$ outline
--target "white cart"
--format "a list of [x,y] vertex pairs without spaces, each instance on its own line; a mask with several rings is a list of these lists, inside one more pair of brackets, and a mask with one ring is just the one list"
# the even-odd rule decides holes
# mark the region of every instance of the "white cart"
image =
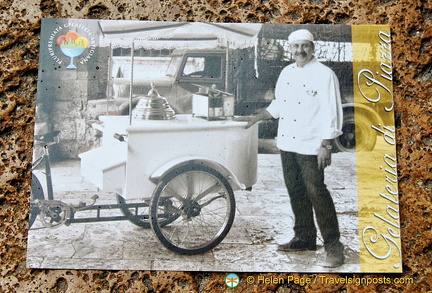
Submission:
[[128,116],[104,116],[99,118],[103,125],[95,125],[104,133],[101,146],[88,152],[80,154],[82,175],[103,190],[117,192],[119,207],[132,223],[147,228],[151,227],[160,241],[170,250],[183,254],[197,254],[206,252],[220,243],[228,233],[234,220],[235,206],[234,190],[251,188],[256,181],[257,171],[258,126],[245,129],[246,122],[228,120],[210,121],[189,115],[177,115],[175,119],[155,121],[149,120],[134,120],[130,123]]

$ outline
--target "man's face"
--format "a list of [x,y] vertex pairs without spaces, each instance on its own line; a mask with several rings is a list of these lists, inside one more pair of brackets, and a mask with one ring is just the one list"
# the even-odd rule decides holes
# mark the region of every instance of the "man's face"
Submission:
[[297,40],[299,41],[295,41],[290,44],[291,52],[294,59],[299,67],[303,67],[306,64],[312,60],[314,52],[314,44],[311,42],[307,40]]

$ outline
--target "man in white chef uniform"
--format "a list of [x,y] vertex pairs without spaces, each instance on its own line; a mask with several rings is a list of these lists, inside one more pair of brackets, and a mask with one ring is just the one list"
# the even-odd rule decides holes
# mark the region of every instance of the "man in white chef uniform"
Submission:
[[324,243],[327,255],[324,267],[338,267],[344,263],[343,245],[340,241],[339,227],[333,200],[324,182],[324,169],[331,164],[332,146],[332,140],[341,134],[342,118],[342,110],[338,79],[333,71],[315,59],[314,54],[314,37],[308,30],[301,29],[290,34],[288,39],[292,55],[295,62],[284,68],[280,75],[275,88],[275,98],[268,108],[250,119],[247,128],[264,119],[277,118],[279,122],[277,141],[277,145],[281,152],[282,163],[285,183],[290,197],[292,209],[295,217],[294,231],[295,237],[287,243],[279,245],[279,250],[290,251],[316,250],[316,235],[317,231],[314,222],[314,212]]

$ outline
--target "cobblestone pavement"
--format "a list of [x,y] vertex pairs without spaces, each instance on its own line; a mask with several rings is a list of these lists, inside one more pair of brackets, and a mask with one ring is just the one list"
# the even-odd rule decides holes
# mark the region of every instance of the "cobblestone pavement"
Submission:
[[[175,254],[164,247],[158,240],[151,229],[143,229],[127,221],[84,223],[77,223],[52,229],[42,228],[38,220],[29,232],[27,266],[34,268],[142,270],[220,271],[251,272],[351,272],[359,272],[359,252],[355,162],[355,153],[338,153],[333,155],[333,164],[326,169],[326,182],[334,199],[340,224],[342,240],[345,246],[346,263],[341,267],[334,269],[323,268],[320,264],[324,261],[325,255],[320,234],[318,243],[320,248],[316,251],[289,253],[277,251],[277,244],[289,241],[293,236],[293,218],[290,207],[288,194],[284,186],[279,154],[260,154],[258,158],[258,181],[251,191],[235,191],[237,209],[234,223],[227,237],[213,250],[201,255],[189,256]],[[99,194],[98,204],[116,203],[115,194],[102,192],[79,175],[79,161],[67,161],[54,164],[53,169],[54,188],[57,198],[65,202],[76,204],[80,201],[87,201],[94,194]],[[114,215],[122,213],[116,209],[108,212]],[[79,212],[76,216],[85,216],[85,212]]]

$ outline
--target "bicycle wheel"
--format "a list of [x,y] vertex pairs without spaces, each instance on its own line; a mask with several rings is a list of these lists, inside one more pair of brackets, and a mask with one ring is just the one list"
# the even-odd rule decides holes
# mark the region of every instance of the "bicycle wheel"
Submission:
[[30,208],[29,223],[29,227],[32,227],[37,217],[41,211],[40,212],[39,205],[34,201],[37,200],[44,200],[44,194],[41,183],[40,182],[37,177],[33,174],[32,173],[31,186],[31,191]]
[[[204,253],[212,249],[220,243],[228,233],[232,225],[235,214],[235,200],[233,191],[227,180],[217,171],[202,165],[191,164],[175,169],[163,178],[156,188],[150,203],[150,217],[152,229],[162,244],[172,251],[181,254],[191,255]],[[167,218],[176,218],[171,224],[164,227],[163,225]],[[170,206],[166,207],[165,201],[169,201]]]

